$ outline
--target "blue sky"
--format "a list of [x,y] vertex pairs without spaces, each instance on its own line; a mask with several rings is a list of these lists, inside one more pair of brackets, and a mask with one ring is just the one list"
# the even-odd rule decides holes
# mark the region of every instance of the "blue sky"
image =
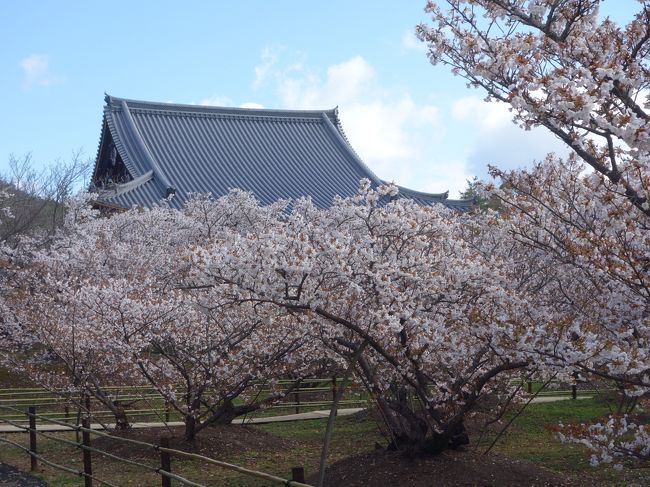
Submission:
[[[419,190],[459,192],[472,175],[484,176],[487,162],[509,167],[525,166],[553,150],[562,150],[561,144],[541,129],[525,133],[510,123],[506,108],[482,102],[482,92],[467,89],[462,79],[454,77],[443,67],[430,66],[424,48],[413,36],[414,25],[427,19],[423,0],[382,1],[372,0],[314,2],[294,1],[120,1],[5,1],[0,2],[3,25],[0,35],[0,171],[5,172],[10,153],[21,156],[30,152],[36,165],[45,165],[70,158],[77,149],[90,159],[95,157],[100,133],[104,92],[127,98],[184,103],[314,109],[339,107],[343,126],[354,148],[379,176]],[[629,19],[639,4],[633,0],[608,0],[602,11],[621,23]]]

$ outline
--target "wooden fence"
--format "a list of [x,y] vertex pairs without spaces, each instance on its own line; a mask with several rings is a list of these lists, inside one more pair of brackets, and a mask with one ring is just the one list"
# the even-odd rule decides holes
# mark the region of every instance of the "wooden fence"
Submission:
[[[91,428],[90,403],[84,407],[73,407],[73,400],[40,388],[0,389],[0,422],[13,426],[29,435],[29,447],[0,435],[0,442],[14,446],[29,455],[32,472],[37,470],[39,462],[84,479],[84,486],[101,485],[113,486],[110,482],[93,474],[93,463],[101,456],[155,473],[160,476],[160,486],[170,487],[173,480],[183,485],[204,487],[200,484],[172,472],[172,461],[174,457],[194,459],[276,484],[291,487],[311,487],[305,484],[304,471],[301,467],[293,468],[289,479],[250,469],[204,456],[169,448],[169,437],[161,436],[158,445],[112,435]],[[285,401],[269,408],[273,411],[289,410],[295,413],[305,412],[317,408],[330,408],[337,391],[337,378],[307,379],[304,385],[289,394]],[[111,399],[127,402],[133,401],[141,406],[127,411],[130,418],[159,419],[163,422],[170,422],[174,415],[154,388],[114,386],[105,389],[111,393]],[[110,437],[115,441],[135,444],[146,449],[153,449],[158,453],[160,464],[155,467],[92,447],[92,435]],[[84,470],[79,470],[48,460],[46,455],[38,451],[39,436],[79,449]],[[555,384],[557,388],[540,388],[543,382],[514,380],[510,383],[522,388],[529,394],[537,396],[565,395],[576,399],[579,395],[593,395],[603,391],[573,384]],[[354,385],[348,388],[346,396],[340,401],[339,406],[367,405],[368,397],[359,387]],[[78,442],[39,430],[38,425],[54,424],[72,432],[77,432]],[[92,418],[101,421],[114,416],[110,411],[98,409],[92,411]]]
[[[169,448],[169,437],[160,437],[159,445],[115,436],[104,432],[90,429],[90,417],[85,415],[80,426],[38,414],[36,406],[29,406],[26,412],[12,406],[0,405],[0,421],[14,426],[29,434],[29,448],[7,438],[0,436],[0,442],[11,445],[26,452],[30,458],[31,470],[36,471],[40,462],[53,468],[84,479],[84,486],[103,485],[115,487],[112,483],[93,474],[93,462],[97,462],[97,455],[103,456],[115,461],[135,466],[145,471],[152,472],[160,476],[160,486],[171,487],[171,479],[181,484],[196,487],[207,487],[172,472],[172,458],[177,457],[189,458],[231,470],[247,476],[258,478],[279,485],[290,487],[312,487],[305,483],[303,467],[293,467],[290,479],[250,469],[197,454]],[[135,444],[143,448],[155,450],[159,454],[160,464],[156,467],[130,459],[124,458],[96,448],[92,446],[91,435],[111,437],[113,441]],[[81,451],[83,470],[78,470],[48,460],[44,454],[39,452],[39,436],[74,447]],[[81,441],[75,441],[50,434],[38,430],[38,422],[63,426],[68,430],[81,433]],[[2,416],[9,412],[13,416],[22,415],[26,421],[16,421]]]
[[[26,422],[22,409],[31,405],[38,407],[41,415],[54,420],[78,424],[85,408],[81,406],[79,399],[59,394],[40,388],[0,389],[0,406],[8,406],[19,408],[21,412],[5,414],[6,419]],[[109,394],[112,401],[133,405],[124,410],[131,422],[155,421],[164,423],[181,420],[180,415],[171,408],[154,388],[141,386],[108,386],[102,390]],[[320,409],[329,409],[336,394],[339,382],[337,377],[306,379],[301,386],[293,391],[280,402],[249,415],[245,418],[282,414],[307,412]],[[339,403],[339,408],[350,407],[365,407],[369,401],[369,397],[359,385],[351,384],[346,389],[346,393]],[[93,416],[99,423],[110,423],[114,418],[114,414],[100,405],[97,401],[93,400]],[[291,381],[279,381],[278,386],[289,385]],[[274,392],[270,389],[262,389],[261,394]],[[183,390],[179,389],[176,394],[182,394]]]
[[610,384],[602,384],[597,388],[593,383],[585,382],[580,382],[568,383],[554,380],[546,381],[540,379],[538,380],[525,380],[527,381],[515,380],[511,381],[511,385],[520,385],[527,394],[539,397],[569,397],[574,400],[580,397],[589,397],[615,390]]

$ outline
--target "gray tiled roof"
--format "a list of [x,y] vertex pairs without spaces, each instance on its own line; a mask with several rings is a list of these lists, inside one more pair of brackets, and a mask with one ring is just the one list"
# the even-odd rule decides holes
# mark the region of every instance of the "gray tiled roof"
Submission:
[[[179,207],[190,193],[208,192],[220,197],[234,187],[253,192],[263,205],[281,198],[296,198],[309,195],[318,207],[330,207],[335,195],[350,196],[356,193],[361,178],[368,178],[375,186],[382,182],[359,158],[348,143],[339,122],[336,109],[325,111],[307,111],[229,108],[136,101],[107,96],[104,112],[104,121],[121,159],[134,180],[100,192],[100,202],[126,208],[137,206],[151,207],[166,197],[169,187],[176,191],[171,205]],[[447,194],[428,194],[400,188],[400,196],[410,198],[424,204],[440,203],[465,211],[471,202],[447,199]],[[96,175],[101,155],[101,146],[96,166]]]

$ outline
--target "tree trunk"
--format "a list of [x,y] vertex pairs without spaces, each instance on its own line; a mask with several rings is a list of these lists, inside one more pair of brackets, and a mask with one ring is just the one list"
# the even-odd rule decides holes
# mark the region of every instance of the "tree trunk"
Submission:
[[447,449],[457,449],[469,443],[469,438],[465,430],[462,419],[452,418],[452,422],[448,423],[435,421],[432,417],[438,417],[432,411],[420,410],[414,410],[405,393],[405,389],[400,387],[396,392],[395,398],[390,400],[378,395],[376,397],[378,405],[392,436],[392,440],[389,444],[388,449],[397,450],[403,450],[411,455],[418,455],[423,454],[436,455]]
[[118,402],[114,402],[114,407],[113,412],[115,419],[115,428],[122,431],[131,429],[131,426],[129,422],[128,418],[126,414],[126,410],[124,406]]
[[185,439],[189,442],[194,442],[196,435],[196,419],[193,414],[189,414],[185,416],[185,435],[184,433]]

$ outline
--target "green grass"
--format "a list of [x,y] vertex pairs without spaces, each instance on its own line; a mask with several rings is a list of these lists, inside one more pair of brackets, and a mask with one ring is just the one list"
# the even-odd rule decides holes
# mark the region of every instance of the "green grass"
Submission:
[[[594,468],[589,465],[590,453],[587,448],[580,445],[560,443],[555,432],[548,427],[561,423],[565,424],[589,422],[611,414],[607,404],[596,399],[581,399],[529,405],[523,413],[515,419],[513,424],[494,448],[495,452],[514,458],[531,462],[563,474],[569,478],[573,478],[578,485],[625,485],[628,481],[632,481],[638,476],[650,476],[650,469],[640,469],[628,470],[623,474],[607,466]],[[487,438],[481,445],[484,449],[491,439]]]
[[[269,473],[285,478],[289,478],[292,466],[303,466],[308,474],[316,472],[326,425],[326,420],[311,420],[256,426],[261,430],[280,437],[290,439],[295,442],[295,447],[274,450],[247,451],[225,456],[219,459],[228,462]],[[344,417],[336,419],[335,432],[330,451],[330,461],[333,462],[362,451],[373,449],[376,441],[382,441],[376,424],[369,420]],[[199,483],[229,487],[247,487],[270,486],[269,482],[256,479],[198,461],[173,458],[172,471]],[[94,454],[93,471],[99,477],[117,485],[160,486],[160,478],[137,467],[121,464]],[[82,469],[79,451],[55,441],[39,437],[39,449],[48,459],[75,469]],[[46,466],[41,466],[41,476],[52,486],[63,487],[84,485],[82,480]],[[29,458],[24,452],[5,444],[0,444],[0,462],[11,464],[25,470],[29,470]],[[27,435],[14,434],[6,437],[27,446]],[[59,437],[73,439],[74,435],[67,433],[56,433]]]
[[565,400],[561,401],[529,405],[524,413],[514,421],[520,430],[527,430],[535,433],[539,433],[545,430],[545,425],[550,423],[569,422],[583,422],[595,418],[609,414],[609,409],[607,405],[595,399],[581,399],[577,400]]
[[[589,466],[589,452],[581,445],[562,445],[548,426],[563,423],[589,421],[608,414],[609,410],[605,404],[593,399],[583,399],[531,405],[520,415],[494,448],[495,453],[531,462],[558,472],[580,485],[622,486],[628,483],[645,484],[639,478],[650,476],[650,469],[629,469],[622,474],[607,467],[593,468]],[[255,427],[277,437],[290,439],[294,446],[269,450],[254,450],[226,455],[222,460],[287,478],[293,466],[303,466],[308,475],[316,472],[326,425],[326,420],[304,421],[260,425]],[[379,426],[368,414],[357,417],[337,417],[329,462],[333,462],[351,455],[374,449],[376,443],[387,444],[379,430]],[[173,459],[173,471],[200,483],[230,487],[252,487],[269,486],[268,482],[255,480],[199,461]],[[106,458],[93,463],[97,475],[119,485],[156,486],[160,484],[159,476],[145,473],[136,467],[119,464]],[[80,452],[50,440],[40,440],[40,448],[48,458],[74,468],[80,468]],[[0,445],[0,462],[12,464],[26,470],[30,467],[27,455],[7,445]],[[45,467],[41,475],[53,486],[73,486],[84,485],[81,480]],[[470,444],[480,452],[492,441],[489,436],[479,445]],[[14,441],[27,442],[26,435],[10,435]]]

